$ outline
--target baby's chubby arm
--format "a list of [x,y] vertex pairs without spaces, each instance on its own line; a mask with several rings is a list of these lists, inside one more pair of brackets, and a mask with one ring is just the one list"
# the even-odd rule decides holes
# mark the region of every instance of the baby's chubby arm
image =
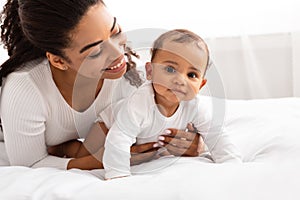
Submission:
[[109,180],[110,179],[124,177],[129,176],[131,175],[130,168],[130,148],[135,141],[135,137],[132,135],[125,132],[121,130],[117,123],[114,123],[112,127],[111,127],[106,139],[105,144],[105,148],[103,156],[103,165],[105,169],[106,173],[105,174],[105,179]]
[[238,162],[238,163],[242,162],[242,158],[241,153],[237,147],[233,143],[230,138],[230,136],[227,132],[224,122],[225,122],[225,103],[224,99],[215,98],[207,97],[200,97],[198,100],[198,112],[197,119],[195,119],[195,126],[203,138],[204,142],[208,148],[208,149],[211,154],[212,159],[217,163],[228,162]]
[[240,163],[242,162],[242,157],[240,152],[237,148],[231,141],[229,136],[226,132],[224,128],[219,127],[219,128],[215,127],[211,127],[209,131],[204,134],[202,134],[204,138],[204,142],[207,146],[211,155],[213,160],[217,163],[229,162]]

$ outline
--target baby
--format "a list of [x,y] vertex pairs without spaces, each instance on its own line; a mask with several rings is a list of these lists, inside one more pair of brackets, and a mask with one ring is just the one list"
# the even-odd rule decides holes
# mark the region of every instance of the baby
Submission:
[[206,44],[202,38],[190,31],[182,29],[175,29],[167,32],[158,37],[155,41],[152,50],[151,62],[146,63],[146,69],[147,81],[135,92],[130,97],[112,107],[113,111],[104,111],[100,114],[100,118],[106,125],[110,129],[105,142],[105,148],[103,158],[103,164],[106,172],[104,178],[109,179],[131,175],[130,168],[130,147],[135,143],[139,144],[149,142],[157,141],[157,137],[163,132],[168,133],[167,128],[172,127],[180,129],[185,129],[187,123],[193,123],[196,134],[201,134],[214,162],[241,162],[240,154],[223,131],[223,127],[222,120],[216,120],[217,117],[212,114],[212,104],[208,97],[201,96],[198,94],[200,90],[206,83],[205,75],[209,61],[209,52]]

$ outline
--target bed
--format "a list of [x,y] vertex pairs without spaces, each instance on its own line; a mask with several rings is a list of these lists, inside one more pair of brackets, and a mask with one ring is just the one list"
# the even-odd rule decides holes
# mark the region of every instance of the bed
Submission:
[[[215,66],[208,71],[208,83],[204,93],[225,99],[226,110],[224,124],[235,145],[239,148],[243,156],[243,164],[214,164],[204,157],[184,158],[167,157],[132,167],[133,176],[127,178],[103,181],[104,170],[85,171],[81,170],[71,170],[65,171],[52,168],[41,168],[35,169],[19,166],[10,166],[5,151],[4,143],[0,141],[0,200],[25,200],[29,199],[38,200],[72,200],[93,199],[118,200],[122,199],[181,200],[228,200],[300,200],[300,194],[300,88],[300,34],[299,32],[264,35],[221,38],[212,38],[206,40],[210,48]],[[149,41],[131,42],[134,48],[140,50],[142,62],[146,61],[149,57],[148,52],[153,40],[161,32],[148,29],[127,32],[129,41],[141,35],[147,35]]]
[[243,154],[243,164],[237,164],[228,163],[218,164],[212,163],[204,157],[186,158],[180,158],[168,157],[132,167],[133,176],[125,178],[107,181],[103,180],[103,170],[94,170],[90,171],[76,170],[65,171],[52,168],[41,168],[35,169],[19,166],[4,166],[8,164],[3,141],[0,146],[0,165],[0,200],[39,199],[48,200],[52,199],[59,200],[100,199],[139,199],[186,200],[195,199],[216,200],[220,199],[227,200],[246,200],[275,199],[296,200],[300,199],[300,141],[300,98],[289,97],[287,98],[275,98],[248,100],[226,100],[225,126],[233,141]]

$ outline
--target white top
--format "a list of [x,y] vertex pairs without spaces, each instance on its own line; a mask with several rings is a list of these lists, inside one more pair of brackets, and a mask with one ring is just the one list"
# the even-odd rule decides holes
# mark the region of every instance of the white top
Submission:
[[[106,178],[112,178],[130,175],[130,146],[137,141],[138,144],[142,143],[158,141],[157,137],[162,134],[165,129],[172,128],[185,129],[187,123],[192,122],[203,137],[204,141],[208,148],[213,160],[218,163],[223,162],[241,162],[241,157],[239,152],[230,141],[227,134],[224,133],[223,126],[225,106],[224,100],[211,98],[198,95],[193,100],[181,102],[175,113],[170,117],[166,117],[160,113],[155,102],[153,90],[151,83],[147,82],[128,98],[117,104],[113,109],[109,107],[100,114],[100,119],[109,127],[111,127],[105,143],[105,149],[103,158],[103,162],[106,172]],[[113,117],[110,113],[114,113]]]
[[77,138],[85,138],[90,128],[97,118],[97,114],[110,104],[128,96],[130,92],[134,91],[136,88],[123,78],[112,80],[105,79],[101,90],[97,97],[90,107],[83,112],[78,112],[68,105],[56,86],[53,80],[49,64],[47,60],[36,60],[26,64],[25,68],[19,71],[11,73],[6,79],[2,86],[1,102],[0,107],[1,112],[0,114],[2,122],[6,148],[9,159],[11,165],[16,165],[38,167],[52,167],[66,169],[69,159],[47,155],[47,146],[56,145]]

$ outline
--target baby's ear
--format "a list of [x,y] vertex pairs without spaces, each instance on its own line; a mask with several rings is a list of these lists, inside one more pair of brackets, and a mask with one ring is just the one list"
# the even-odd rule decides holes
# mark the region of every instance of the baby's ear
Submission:
[[207,80],[208,79],[203,79],[200,86],[199,90],[206,84]]
[[152,78],[152,66],[151,62],[146,62],[145,67],[146,72],[146,76],[147,80],[151,80]]

